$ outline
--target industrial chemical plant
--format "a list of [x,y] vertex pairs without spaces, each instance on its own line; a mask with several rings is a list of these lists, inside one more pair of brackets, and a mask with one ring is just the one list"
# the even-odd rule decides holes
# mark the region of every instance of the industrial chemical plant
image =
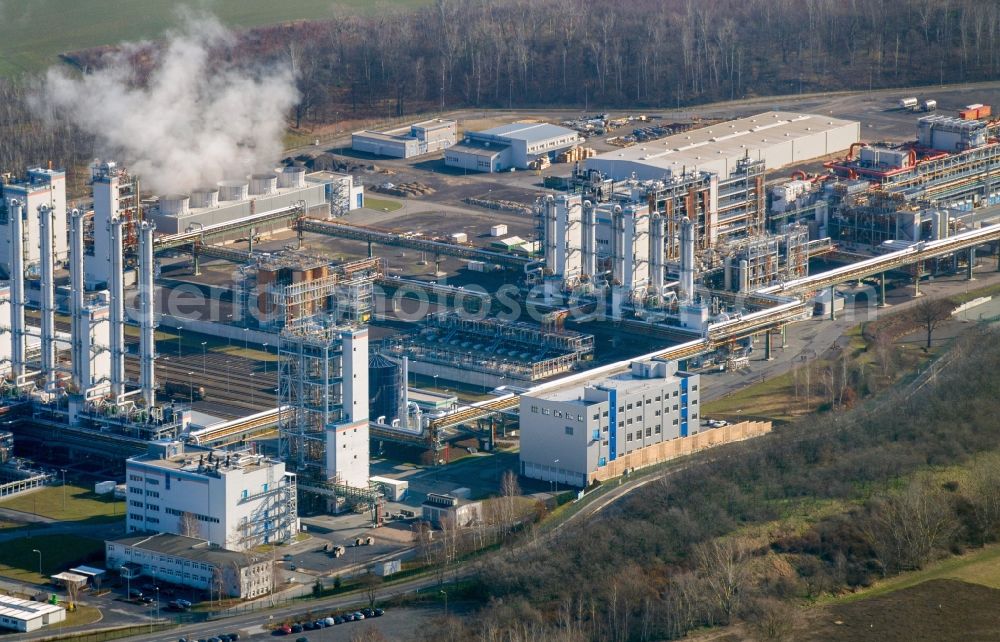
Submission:
[[[8,278],[0,293],[2,413],[18,447],[43,461],[96,460],[125,485],[127,539],[108,543],[107,556],[133,578],[149,571],[137,559],[164,554],[181,568],[191,559],[207,565],[192,586],[212,586],[211,568],[237,559],[210,555],[240,552],[227,594],[251,599],[274,589],[256,575],[266,562],[250,553],[261,546],[295,539],[303,511],[339,516],[368,511],[376,528],[405,491],[404,477],[375,474],[373,460],[388,455],[430,469],[446,466],[455,455],[504,446],[517,451],[524,479],[580,488],[711,445],[769,432],[768,422],[709,423],[699,405],[712,381],[702,364],[739,369],[758,340],[768,360],[786,326],[812,317],[817,305],[835,315],[838,285],[876,278],[877,305],[884,303],[886,274],[918,282],[942,270],[971,272],[980,257],[997,254],[1000,237],[1000,124],[982,104],[955,117],[935,114],[916,118],[913,141],[863,141],[859,122],[815,114],[771,111],[730,120],[686,123],[669,135],[600,153],[578,151],[593,127],[514,122],[458,135],[455,122],[440,119],[352,136],[357,153],[407,160],[437,154],[438,169],[482,180],[531,183],[520,203],[490,196],[490,206],[506,212],[478,231],[462,226],[463,212],[452,205],[432,214],[459,232],[385,228],[389,207],[368,206],[365,189],[393,193],[399,186],[308,168],[295,161],[179,194],[150,194],[139,177],[114,161],[93,162],[87,198],[67,200],[66,173],[47,166],[4,178],[0,219],[0,269]],[[479,515],[444,484],[424,491],[438,523],[441,511]],[[537,176],[555,161],[561,189]]]

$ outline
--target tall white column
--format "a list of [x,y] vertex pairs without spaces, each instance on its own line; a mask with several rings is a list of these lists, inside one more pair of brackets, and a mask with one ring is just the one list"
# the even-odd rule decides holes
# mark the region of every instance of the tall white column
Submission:
[[11,200],[9,204],[10,249],[11,321],[12,349],[11,354],[12,372],[15,382],[19,383],[26,373],[25,352],[25,302],[24,279],[23,230],[23,204],[17,200]]
[[49,206],[44,204],[38,207],[39,217],[40,247],[40,305],[41,313],[40,328],[41,368],[47,390],[51,390],[56,380],[55,312],[54,291],[54,265],[52,211]]
[[155,394],[154,362],[155,358],[154,287],[153,239],[154,223],[144,221],[140,224],[139,247],[139,270],[138,285],[140,300],[140,383],[143,399],[147,408],[153,407],[156,403]]
[[80,210],[74,209],[70,214],[70,231],[69,264],[71,283],[70,311],[71,317],[71,339],[72,383],[77,392],[84,393],[86,388],[90,383],[90,352],[83,347],[89,346],[90,324],[83,319],[84,299],[84,253],[83,218]]
[[117,404],[125,393],[125,375],[124,358],[125,354],[124,335],[124,293],[123,220],[116,216],[109,221],[107,231],[110,235],[109,274],[110,323],[111,381],[111,392]]

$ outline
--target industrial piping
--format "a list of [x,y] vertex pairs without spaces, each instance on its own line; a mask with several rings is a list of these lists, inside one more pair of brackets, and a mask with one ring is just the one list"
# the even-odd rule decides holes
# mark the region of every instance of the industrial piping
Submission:
[[155,228],[155,223],[144,221],[140,224],[139,247],[139,270],[138,287],[140,299],[140,387],[145,406],[151,409],[155,404],[155,381],[154,372],[155,350],[154,294],[153,232]]
[[54,290],[54,268],[52,214],[50,206],[44,204],[38,207],[39,217],[40,249],[40,306],[41,314],[40,327],[41,367],[45,390],[50,393],[53,389],[56,381],[55,313]]

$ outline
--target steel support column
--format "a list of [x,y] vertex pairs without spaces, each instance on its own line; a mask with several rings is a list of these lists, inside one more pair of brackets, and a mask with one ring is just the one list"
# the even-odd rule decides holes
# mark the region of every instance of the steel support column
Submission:
[[975,280],[973,272],[974,272],[975,260],[976,257],[975,252],[975,247],[970,247],[969,251],[967,263],[967,272],[966,276],[969,281]]
[[887,307],[886,296],[886,275],[884,272],[880,274],[879,284],[879,292],[878,307]]
[[835,301],[836,290],[834,285],[830,285],[830,320],[836,320]]

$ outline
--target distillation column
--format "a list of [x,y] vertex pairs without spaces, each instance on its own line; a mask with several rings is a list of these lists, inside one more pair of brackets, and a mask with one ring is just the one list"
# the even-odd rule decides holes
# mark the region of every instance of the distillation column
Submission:
[[39,208],[40,260],[40,309],[41,313],[40,326],[41,369],[46,390],[52,390],[56,380],[55,312],[54,289],[54,268],[52,212],[50,207],[43,204]]
[[694,298],[694,264],[695,232],[694,225],[688,217],[684,217],[681,222],[680,239],[680,286],[682,302],[691,302]]
[[25,335],[25,302],[24,279],[23,234],[23,206],[19,200],[11,200],[9,204],[10,208],[9,222],[10,232],[10,261],[11,333],[12,345],[11,356],[12,376],[16,385],[20,384],[26,374]]
[[124,297],[123,220],[116,216],[109,220],[107,230],[110,235],[109,275],[110,333],[111,371],[110,369],[111,393],[116,404],[120,404],[125,393],[125,375],[124,358],[125,354],[124,335]]
[[619,205],[615,205],[612,212],[611,258],[613,279],[619,284],[623,283],[625,279],[625,225],[622,207]]
[[546,268],[552,273],[557,272],[557,239],[556,210],[554,197],[550,195],[544,198],[541,207],[541,215],[543,218],[543,231],[544,253]]
[[582,258],[581,273],[593,281],[596,275],[597,268],[596,209],[591,201],[587,200],[582,203]]
[[140,301],[140,384],[142,395],[146,408],[152,408],[156,404],[155,389],[154,363],[155,357],[154,286],[153,237],[155,223],[144,221],[140,224],[139,239],[139,269],[138,286]]
[[649,251],[651,268],[650,273],[651,291],[658,302],[662,299],[665,282],[664,248],[665,218],[655,212],[651,218],[650,243]]
[[85,324],[83,319],[84,297],[84,257],[83,216],[77,208],[70,213],[70,242],[69,251],[71,286],[70,311],[71,317],[71,345],[72,383],[77,392],[84,393],[90,381],[90,357],[89,350],[85,351],[83,347],[89,343],[83,340],[84,334],[90,332],[89,324]]

